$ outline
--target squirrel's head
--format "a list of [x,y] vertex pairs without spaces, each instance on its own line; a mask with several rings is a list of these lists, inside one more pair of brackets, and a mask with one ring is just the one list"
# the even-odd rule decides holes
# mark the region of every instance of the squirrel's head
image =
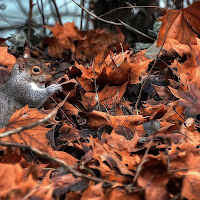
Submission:
[[21,55],[18,59],[18,63],[20,67],[21,70],[25,72],[24,73],[26,77],[27,78],[34,82],[39,86],[43,86],[48,81],[52,78],[50,71],[50,66],[39,60],[31,57],[29,53],[29,52],[26,51],[22,57]]

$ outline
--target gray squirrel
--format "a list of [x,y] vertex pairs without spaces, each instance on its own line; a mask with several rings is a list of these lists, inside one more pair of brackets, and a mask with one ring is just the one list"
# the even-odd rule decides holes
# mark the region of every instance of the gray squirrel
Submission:
[[12,114],[17,110],[23,107],[28,104],[29,107],[37,108],[43,105],[44,102],[53,94],[63,88],[60,84],[53,84],[45,88],[45,83],[52,78],[50,72],[50,68],[43,62],[39,60],[32,58],[28,52],[25,52],[24,56],[20,56],[17,61],[17,63],[13,66],[10,78],[4,85],[0,86],[0,128],[7,126],[7,125]]

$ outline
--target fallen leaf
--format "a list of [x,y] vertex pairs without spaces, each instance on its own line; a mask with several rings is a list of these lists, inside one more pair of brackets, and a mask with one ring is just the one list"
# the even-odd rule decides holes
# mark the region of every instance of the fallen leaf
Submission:
[[193,4],[186,8],[179,10],[166,10],[166,14],[162,17],[158,19],[162,22],[162,23],[158,36],[157,42],[157,46],[161,46],[165,37],[165,36],[167,32],[167,38],[171,38],[174,39],[183,44],[192,45],[196,44],[196,39],[194,38],[198,38],[197,33],[200,33],[199,22],[200,18],[199,16],[200,2],[194,2]]
[[7,66],[10,72],[12,68],[12,67],[16,62],[17,61],[15,57],[7,52],[8,51],[8,47],[0,47],[0,64],[3,65]]

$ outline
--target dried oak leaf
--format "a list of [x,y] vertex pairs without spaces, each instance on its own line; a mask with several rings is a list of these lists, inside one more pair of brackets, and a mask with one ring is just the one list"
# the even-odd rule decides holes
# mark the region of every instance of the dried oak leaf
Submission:
[[178,102],[180,106],[182,106],[186,108],[186,112],[189,114],[193,114],[197,115],[200,114],[200,94],[199,92],[200,88],[200,84],[199,77],[198,79],[200,72],[199,68],[196,72],[195,76],[192,81],[188,81],[188,79],[185,74],[181,74],[180,79],[181,77],[181,82],[182,82],[186,85],[181,84],[179,88],[180,89],[175,89],[169,86],[168,88],[169,88],[172,93],[175,97],[179,98]]
[[135,115],[117,116],[113,116],[104,112],[96,111],[95,110],[93,111],[87,114],[87,115],[89,123],[90,128],[94,129],[98,129],[99,127],[106,126],[110,126],[114,128],[114,129],[118,127],[117,126],[121,125],[123,126],[132,128],[135,125],[143,123],[143,122],[147,120],[145,120],[142,115]]
[[58,195],[59,194],[65,194],[71,191],[75,192],[76,191],[81,191],[87,188],[88,188],[88,181],[86,180],[81,179],[80,177],[76,178],[71,174],[62,175],[54,176],[52,179],[55,190],[54,188],[54,194]]
[[[127,138],[123,136],[115,133],[116,131],[117,130],[113,131],[109,134],[104,132],[103,133],[101,137],[104,142],[105,140],[105,143],[114,148],[122,151],[125,150],[127,150],[129,152],[134,152],[135,148],[136,149],[139,139],[139,137],[137,133],[135,133],[133,137],[133,135],[131,135],[131,139],[125,139]],[[128,129],[127,128],[123,126],[122,128],[124,129]],[[128,135],[127,131],[126,134]]]
[[194,118],[187,118],[183,124],[181,125],[181,129],[179,130],[182,135],[186,135],[187,137],[184,138],[187,143],[192,143],[194,145],[198,146],[200,143],[200,135],[198,131],[199,130],[196,130],[194,122]]
[[75,56],[78,61],[81,62],[87,63],[91,62],[94,58],[96,56],[101,52],[103,56],[107,56],[110,50],[115,52],[118,53],[122,51],[122,49],[121,45],[123,46],[123,50],[127,50],[128,46],[125,41],[125,38],[123,34],[118,27],[116,27],[117,31],[117,33],[108,32],[107,33],[105,29],[99,29],[91,30],[86,32],[84,31],[80,32],[80,33],[84,39],[78,41],[76,48]]
[[55,27],[51,27],[47,26],[45,27],[49,29],[52,31],[54,37],[60,40],[63,40],[64,41],[67,37],[71,39],[72,41],[81,39],[82,37],[80,36],[78,28],[76,27],[74,22],[70,22],[63,24],[63,26],[56,22]]
[[146,70],[148,69],[148,66],[152,59],[140,60],[133,60],[133,64],[131,61],[132,59],[129,58],[131,53],[130,51],[126,51],[117,55],[111,54],[110,54],[104,59],[101,54],[97,55],[95,58],[94,63],[93,61],[92,66],[86,67],[77,63],[76,62],[76,67],[81,70],[82,74],[82,76],[77,78],[77,79],[81,84],[83,89],[90,92],[95,90],[95,80],[100,89],[101,89],[107,84],[111,86],[118,86],[123,85],[126,81],[130,85],[140,83],[139,76],[140,78],[141,74],[146,74]]
[[14,164],[5,164],[1,163],[0,166],[0,178],[1,176],[0,183],[1,188],[0,193],[0,199],[22,199],[24,196],[38,185],[38,183],[37,181],[33,179],[32,175],[30,174],[28,174],[28,176],[19,164],[12,165]]
[[[110,168],[114,170],[116,167],[122,175],[128,175],[133,176],[134,174],[133,172],[129,171],[126,165],[124,165],[120,159],[114,151],[111,151],[111,148],[107,145],[101,145],[101,144],[97,142],[91,137],[90,140],[91,146],[92,144],[93,154],[93,158],[97,160],[98,160],[99,163],[102,163],[106,161],[109,165]],[[101,172],[101,169],[100,170]]]
[[[194,2],[194,3],[189,6],[189,7],[179,10],[166,10],[166,14],[162,17],[158,19],[162,22],[162,24],[158,35],[157,46],[161,46],[165,37],[165,36],[167,32],[167,38],[171,38],[176,40],[183,44],[193,45],[196,44],[196,39],[194,38],[198,38],[197,34],[200,33],[200,29],[199,25],[200,17],[199,12],[200,6],[200,2]],[[167,29],[168,26],[168,31]]]
[[[104,80],[105,81],[107,77],[106,76],[105,72],[104,67],[102,64],[104,59],[102,55],[103,54],[99,54],[95,57],[94,61],[91,66],[88,66],[86,67],[76,62],[75,63],[76,66],[82,73],[81,77],[77,77],[77,79],[80,83],[81,84],[83,89],[90,92],[90,91],[94,91],[95,87],[94,86],[94,82],[95,78],[97,81],[99,77],[103,72],[103,76],[106,77]],[[107,82],[103,83],[106,84],[106,83]]]
[[48,50],[48,54],[53,57],[61,57],[65,49],[71,49],[72,52],[75,52],[75,46],[73,41],[82,39],[81,38],[78,28],[75,26],[74,22],[72,23],[65,23],[63,26],[59,24],[58,25],[57,21],[55,27],[51,27],[47,26],[46,27],[52,31],[53,35],[53,37],[51,38],[45,38],[43,41],[43,43],[45,43],[49,45]]
[[146,59],[145,61],[139,60],[137,63],[136,60],[132,63],[130,57],[130,51],[126,51],[125,53],[121,53],[117,55],[111,55],[113,54],[108,55],[104,62],[107,67],[106,68],[106,72],[108,79],[109,84],[112,85],[120,85],[127,81],[129,85],[140,83],[139,77],[143,74],[145,74],[149,64],[152,60],[153,59]]
[[200,65],[200,39],[198,38],[196,38],[197,42],[197,44],[195,45],[191,45],[191,48],[194,55],[196,59],[197,65]]
[[[178,61],[174,60],[174,61],[170,66],[170,67],[176,75],[177,77],[181,77],[182,75],[182,82],[185,83],[184,79],[185,79],[182,74],[186,74],[185,75],[190,82],[198,72],[197,71],[199,68],[199,66],[198,66],[195,58],[193,54],[190,54],[190,55],[184,63],[180,64]],[[171,83],[171,80],[170,81]]]
[[142,193],[134,191],[135,192],[127,192],[125,191],[119,187],[115,186],[115,188],[108,188],[104,189],[103,184],[104,183],[100,183],[96,184],[90,184],[90,186],[84,191],[82,196],[81,199],[84,200],[120,200],[124,199],[125,200],[141,200],[142,198]]
[[197,170],[189,170],[186,174],[183,180],[183,185],[181,193],[181,198],[183,199],[187,199],[198,200],[200,195],[199,186],[200,188],[200,172],[199,170],[195,171]]
[[137,191],[132,192],[128,192],[128,193],[120,188],[112,188],[114,189],[109,189],[105,191],[105,198],[103,199],[108,200],[121,200],[123,199],[126,200],[124,199],[129,200],[141,200],[143,197],[142,192],[135,192]]
[[73,53],[75,50],[75,46],[73,42],[70,38],[65,38],[65,40],[57,39],[59,38],[53,38],[55,37],[49,38],[48,37],[43,39],[43,43],[47,44],[48,46],[48,55],[52,57],[62,57],[62,53],[66,50],[64,49],[71,49]]
[[96,104],[104,105],[108,108],[114,107],[112,106],[115,105],[120,102],[126,90],[127,86],[127,82],[120,86],[111,86],[107,85],[100,91],[96,93],[92,92],[86,92],[85,94],[81,95],[82,101],[82,103],[85,109],[88,110],[92,109]]
[[138,170],[137,169],[137,166],[140,164],[141,160],[140,156],[137,154],[133,154],[133,155],[129,152],[126,150],[116,150],[118,149],[114,150],[116,153],[120,155],[122,159],[122,163],[126,165],[127,166],[129,170],[134,171]]
[[18,148],[12,149],[14,148],[9,148],[5,149],[5,150],[2,156],[0,156],[1,163],[14,164],[18,163],[19,164],[23,167],[28,167],[30,166],[30,162],[28,163],[24,158],[22,154]]
[[[69,154],[63,151],[54,151],[52,148],[48,153],[52,156],[54,157],[62,160],[66,162],[65,163],[71,166],[75,165],[76,164],[78,160],[76,158]],[[54,167],[55,165],[55,163],[51,163],[53,164]]]
[[99,183],[97,184],[92,184],[82,193],[81,198],[83,200],[103,200],[104,198],[104,193],[103,186],[102,188],[103,183]]
[[153,165],[145,167],[143,167],[143,169],[139,174],[137,182],[139,186],[145,190],[145,199],[148,200],[168,200],[169,198],[167,190],[167,184],[169,180],[169,177],[165,168],[165,166],[162,166],[161,164],[159,165]]
[[189,54],[191,51],[190,47],[188,45],[179,43],[177,40],[171,38],[167,38],[163,47],[167,52],[168,53],[173,53],[174,51],[178,53],[182,58],[184,54]]
[[[46,136],[46,134],[50,129],[44,127],[40,125],[37,126],[20,132],[11,136],[2,138],[0,140],[3,141],[15,142],[21,144],[27,145],[40,150],[48,151],[49,147],[49,141]],[[48,115],[38,111],[38,110],[34,108],[30,108],[26,106],[21,109],[16,111],[11,117],[9,122],[8,127],[7,127],[0,129],[1,134],[2,133],[6,131],[12,130],[14,128],[32,124],[32,123],[42,119],[46,117]]]
[[6,65],[11,72],[12,66],[16,63],[16,59],[15,56],[12,55],[7,52],[8,48],[9,47],[0,47],[0,64],[2,65]]
[[33,198],[38,198],[46,200],[52,200],[53,196],[54,189],[54,185],[52,184],[53,182],[50,177],[51,175],[51,171],[49,171],[43,179],[40,184],[38,188],[33,192],[31,196],[33,196]]

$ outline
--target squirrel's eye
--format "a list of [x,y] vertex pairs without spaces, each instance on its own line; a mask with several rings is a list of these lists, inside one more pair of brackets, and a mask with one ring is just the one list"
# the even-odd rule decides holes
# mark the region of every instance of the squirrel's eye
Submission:
[[40,71],[40,67],[36,66],[34,67],[33,67],[32,71],[35,73],[39,73]]

